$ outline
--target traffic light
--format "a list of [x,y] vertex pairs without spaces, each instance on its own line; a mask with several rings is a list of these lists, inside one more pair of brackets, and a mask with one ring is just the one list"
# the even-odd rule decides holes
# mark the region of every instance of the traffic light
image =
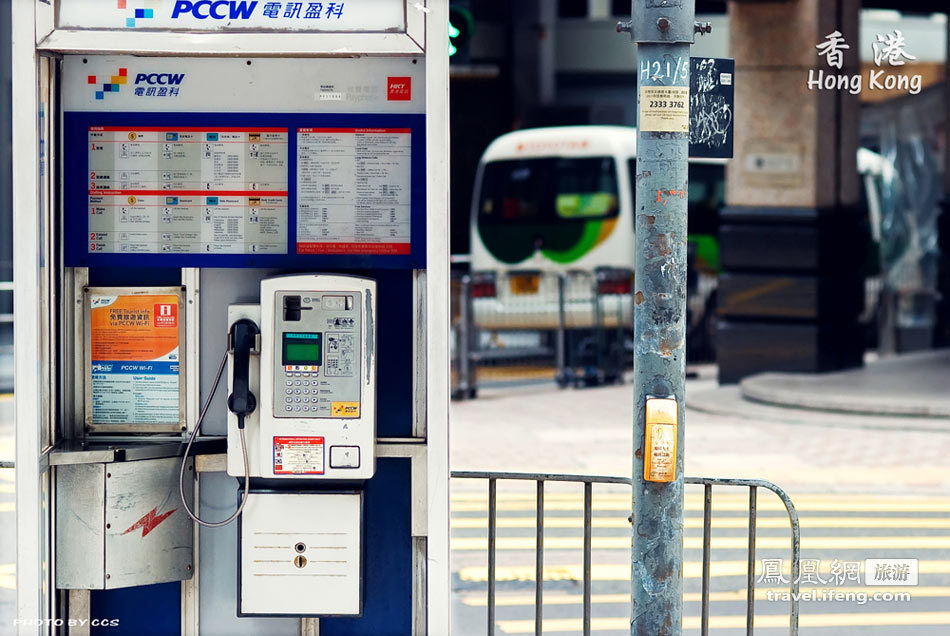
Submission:
[[452,63],[466,64],[470,62],[470,43],[474,30],[474,18],[467,7],[452,4],[449,11],[449,17],[448,34],[450,39],[449,46],[449,55]]

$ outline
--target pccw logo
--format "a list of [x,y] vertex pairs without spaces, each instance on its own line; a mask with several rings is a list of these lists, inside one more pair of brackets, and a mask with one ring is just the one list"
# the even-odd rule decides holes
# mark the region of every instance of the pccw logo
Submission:
[[[101,83],[101,87],[97,88],[95,92],[95,99],[103,101],[105,93],[118,93],[121,85],[127,84],[127,68],[118,68],[118,75],[112,75],[109,82],[105,82]],[[87,84],[100,86],[96,75],[89,75],[87,78]]]
[[127,0],[117,0],[117,9],[127,12],[126,13],[125,27],[132,28],[136,27],[136,19],[153,19],[156,5],[160,5],[160,0],[133,0],[133,3],[140,5],[137,7],[129,7]]
[[185,77],[185,73],[137,73],[135,81],[134,95],[138,97],[178,97],[181,84]]
[[411,101],[411,77],[388,77],[387,82],[387,101]]
[[[134,95],[139,96],[178,96],[179,88],[185,77],[186,73],[136,73],[134,81]],[[95,99],[103,100],[106,93],[116,93],[120,92],[120,87],[129,83],[128,68],[119,68],[117,74],[110,76],[109,81],[100,83],[97,75],[87,75],[87,83],[95,86]]]
[[154,304],[154,322],[156,327],[177,327],[178,305],[170,303]]
[[185,77],[185,73],[137,73],[135,81],[136,85],[142,84],[155,85],[180,85]]
[[[249,19],[258,4],[257,0],[248,1],[244,0],[237,1],[233,0],[200,0],[196,1],[184,0],[178,0],[175,4],[171,14],[172,19],[176,19],[183,14],[190,14],[195,18],[201,20],[210,18],[219,20],[226,19]],[[302,3],[298,3],[298,12]],[[277,4],[279,9],[279,3],[270,3]],[[292,10],[288,7],[287,11]]]

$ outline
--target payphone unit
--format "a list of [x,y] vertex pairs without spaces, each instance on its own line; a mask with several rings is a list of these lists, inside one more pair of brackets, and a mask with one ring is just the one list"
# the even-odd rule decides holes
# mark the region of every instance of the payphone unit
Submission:
[[[357,482],[371,478],[375,470],[376,416],[376,281],[352,275],[298,274],[261,280],[259,305],[231,305],[228,309],[228,473],[244,480],[238,508],[229,518],[219,521],[202,520],[188,506],[183,485],[188,451],[182,462],[179,486],[186,511],[197,523],[215,529],[240,518],[238,537],[238,615],[243,616],[296,615],[356,615],[362,611],[363,523],[363,494]],[[270,479],[328,480],[330,487],[312,481],[291,490],[273,488]]]
[[[361,480],[371,478],[375,470],[376,401],[375,281],[355,276],[308,274],[271,278],[261,281],[261,305],[232,305],[229,309],[229,331],[241,333],[246,321],[260,325],[259,354],[241,351],[236,339],[230,355],[229,406],[234,406],[234,398],[247,389],[258,406],[244,417],[250,478]],[[228,435],[228,472],[235,477],[245,476],[239,434],[240,414],[230,411]]]

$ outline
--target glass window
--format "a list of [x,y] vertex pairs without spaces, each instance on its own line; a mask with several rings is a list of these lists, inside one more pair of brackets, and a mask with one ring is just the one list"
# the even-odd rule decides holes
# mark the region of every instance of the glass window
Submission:
[[491,162],[485,165],[478,211],[480,222],[507,224],[599,219],[615,216],[619,211],[618,188],[615,161],[608,157],[587,158],[542,158]]

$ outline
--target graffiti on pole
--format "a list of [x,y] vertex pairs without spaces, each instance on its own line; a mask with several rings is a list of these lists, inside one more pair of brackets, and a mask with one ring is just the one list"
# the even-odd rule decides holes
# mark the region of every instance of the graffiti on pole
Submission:
[[691,57],[689,111],[689,156],[696,158],[733,158],[734,91],[733,83],[735,63],[733,59],[721,58]]

